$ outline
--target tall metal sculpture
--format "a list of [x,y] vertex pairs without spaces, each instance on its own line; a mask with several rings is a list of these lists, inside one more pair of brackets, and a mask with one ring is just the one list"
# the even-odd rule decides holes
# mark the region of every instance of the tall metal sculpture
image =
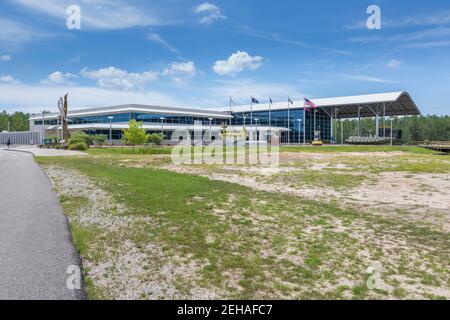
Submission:
[[61,133],[61,140],[67,142],[70,137],[70,134],[68,128],[68,123],[67,119],[68,111],[68,94],[66,94],[63,99],[62,97],[61,97],[58,102],[58,108],[60,112]]

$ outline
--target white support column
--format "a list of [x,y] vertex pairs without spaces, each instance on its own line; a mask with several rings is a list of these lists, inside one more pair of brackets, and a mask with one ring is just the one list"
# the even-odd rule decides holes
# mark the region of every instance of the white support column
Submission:
[[335,143],[333,142],[334,138],[334,117],[332,116],[331,115],[330,120],[331,122],[330,127],[331,143]]
[[379,135],[379,124],[380,118],[378,112],[376,115],[376,133],[375,135],[378,139]]

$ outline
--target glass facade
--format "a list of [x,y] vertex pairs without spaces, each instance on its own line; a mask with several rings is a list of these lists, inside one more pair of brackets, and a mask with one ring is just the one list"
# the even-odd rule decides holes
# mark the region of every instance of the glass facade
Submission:
[[[58,124],[58,120],[56,119],[48,119],[50,120],[45,119],[45,125],[49,126],[53,126]],[[42,125],[43,120],[35,120],[34,123],[34,125]]]
[[[275,110],[271,112],[269,116],[269,111],[258,111],[253,112],[253,125],[256,126],[256,118],[259,126],[269,126],[269,118],[273,127],[289,128],[290,132],[282,132],[281,142],[285,143],[302,143],[305,135],[307,142],[314,140],[314,110],[306,111],[305,116],[303,109]],[[209,126],[210,122],[207,117],[196,117],[184,115],[156,114],[146,113],[122,113],[118,114],[111,114],[77,117],[69,117],[69,125],[92,124],[110,124],[109,116],[113,116],[112,123],[127,123],[132,119],[148,124],[162,124],[161,118],[164,118],[164,124],[194,125],[195,123],[200,122],[205,126]],[[330,118],[322,109],[316,109],[316,130],[321,132],[321,137],[323,141],[330,141],[331,137],[331,123]],[[250,112],[233,114],[232,124],[238,126],[243,126],[245,117],[245,127],[250,128]],[[213,126],[228,125],[230,120],[226,119],[220,119],[214,118],[211,123]],[[90,134],[104,134],[109,136],[109,130],[85,130]],[[121,130],[113,130],[113,139],[117,140],[121,139],[122,134]],[[51,126],[59,123],[57,119],[45,120],[45,125]],[[42,119],[33,121],[35,125],[42,125]],[[165,136],[169,137],[169,132],[165,132]]]
[[[134,119],[140,122],[147,123],[157,124],[161,123],[161,118],[165,118],[164,123],[171,124],[177,124],[194,125],[197,121],[201,121],[205,125],[209,125],[209,117],[197,117],[181,115],[156,114],[142,113],[123,113],[121,114],[98,115],[94,116],[72,117],[69,118],[69,124],[75,125],[82,124],[91,124],[110,123],[109,116],[113,116],[112,123],[127,123],[131,120]],[[212,119],[212,125],[220,125],[223,123],[227,123],[230,121],[226,119]],[[57,125],[58,121],[54,119],[52,120],[45,120],[45,125]],[[34,125],[42,125],[42,120],[35,120]]]
[[[258,119],[258,125],[265,126],[269,126],[269,117],[272,127],[278,127],[289,128],[291,132],[282,133],[281,141],[284,143],[298,143],[303,141],[306,130],[306,141],[314,141],[314,110],[308,111],[304,114],[303,109],[293,109],[289,110],[285,110],[277,110],[271,111],[269,116],[269,111],[263,111],[253,112],[253,126],[257,125],[255,119]],[[321,132],[321,137],[323,141],[330,141],[331,137],[331,123],[330,118],[322,109],[316,109],[316,130]],[[232,121],[234,125],[244,125],[244,117],[245,119],[245,125],[250,128],[251,124],[250,121],[251,114],[249,111],[244,113],[235,113]]]

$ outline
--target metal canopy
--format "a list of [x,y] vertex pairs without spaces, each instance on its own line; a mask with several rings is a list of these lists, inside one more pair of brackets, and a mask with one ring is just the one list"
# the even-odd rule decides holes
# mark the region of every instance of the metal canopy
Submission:
[[[341,118],[357,118],[359,109],[361,117],[392,116],[419,115],[421,114],[420,110],[407,92],[390,92],[387,93],[363,95],[316,99],[310,99],[315,105],[322,109],[331,116],[334,116],[337,111],[337,116]],[[254,112],[263,111],[268,111],[270,107],[268,103],[257,104],[231,107],[233,112],[250,112],[252,108]],[[288,107],[287,98],[285,102],[275,103],[271,106],[271,110],[286,110]],[[303,100],[296,100],[293,105],[289,105],[289,109],[303,109]],[[223,112],[228,108],[222,108]]]
[[339,118],[357,118],[359,113],[361,117],[389,116],[406,116],[421,115],[420,110],[407,92],[398,92],[396,93],[377,94],[371,95],[324,99],[317,99],[312,101],[317,104],[316,105],[333,114],[336,112]]

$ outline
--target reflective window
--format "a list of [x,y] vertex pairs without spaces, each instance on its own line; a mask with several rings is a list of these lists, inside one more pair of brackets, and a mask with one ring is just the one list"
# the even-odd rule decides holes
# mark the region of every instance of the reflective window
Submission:
[[[264,126],[269,126],[269,121],[272,127],[276,127],[289,128],[291,132],[282,134],[282,143],[298,143],[303,141],[304,132],[306,132],[306,141],[312,141],[314,138],[314,110],[304,112],[302,108],[286,110],[277,110],[271,111],[253,112],[253,125],[257,125],[255,119],[259,119],[258,124]],[[329,116],[321,109],[316,109],[316,131],[321,131],[321,136],[324,141],[329,141],[331,137],[331,121]],[[243,126],[245,117],[245,125],[250,128],[251,124],[250,121],[251,115],[250,111],[245,113],[234,113],[233,125]]]

